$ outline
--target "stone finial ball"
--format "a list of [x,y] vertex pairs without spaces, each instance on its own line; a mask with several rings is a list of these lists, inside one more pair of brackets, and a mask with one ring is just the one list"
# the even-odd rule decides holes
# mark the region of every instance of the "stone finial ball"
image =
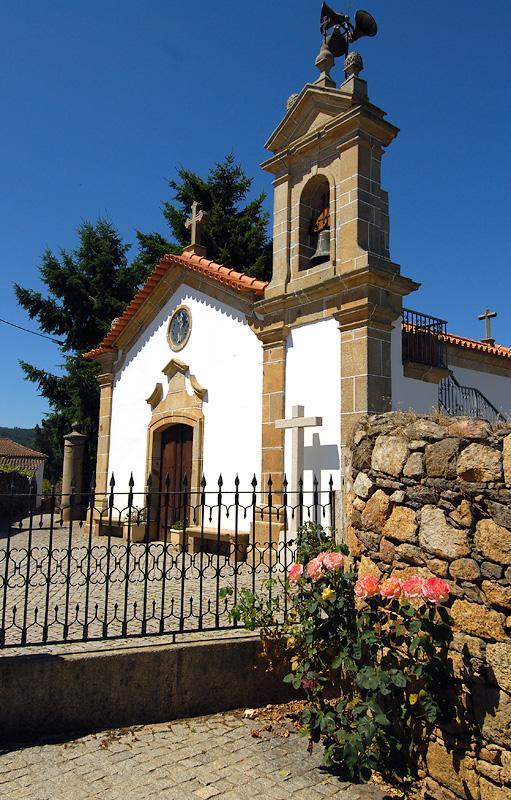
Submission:
[[295,93],[291,94],[287,101],[286,106],[286,110],[289,111],[290,109],[295,103],[299,95],[298,93]]
[[357,51],[352,51],[346,56],[345,61],[344,67],[345,71],[348,76],[354,75],[356,76],[363,70],[364,66],[362,57]]

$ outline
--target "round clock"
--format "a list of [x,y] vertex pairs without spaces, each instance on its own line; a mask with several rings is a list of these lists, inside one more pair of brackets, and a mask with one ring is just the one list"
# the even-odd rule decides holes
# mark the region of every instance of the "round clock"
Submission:
[[174,351],[178,351],[184,348],[189,338],[191,331],[191,312],[186,306],[182,305],[176,309],[173,313],[169,323],[168,334],[168,338],[170,346]]

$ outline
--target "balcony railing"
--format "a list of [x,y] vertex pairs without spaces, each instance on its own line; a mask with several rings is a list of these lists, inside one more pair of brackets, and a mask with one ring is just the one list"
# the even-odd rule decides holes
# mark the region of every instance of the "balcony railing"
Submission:
[[470,416],[484,419],[493,424],[507,421],[505,416],[495,407],[481,391],[473,387],[460,385],[453,375],[439,382],[439,408],[449,415],[458,416]]
[[403,363],[411,362],[417,364],[444,369],[447,369],[446,335],[446,321],[408,309],[403,309],[402,336],[402,357]]

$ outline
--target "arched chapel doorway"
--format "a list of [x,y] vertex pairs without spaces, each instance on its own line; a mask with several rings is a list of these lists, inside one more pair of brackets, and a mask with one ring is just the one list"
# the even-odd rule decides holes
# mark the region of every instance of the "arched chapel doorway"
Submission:
[[167,525],[171,527],[174,523],[183,521],[185,511],[183,503],[183,482],[186,475],[189,490],[191,490],[193,454],[193,427],[186,424],[179,423],[171,425],[163,430],[161,434],[160,473],[160,516],[161,524],[165,523],[166,481],[168,475],[170,480],[169,487],[169,500],[167,516]]

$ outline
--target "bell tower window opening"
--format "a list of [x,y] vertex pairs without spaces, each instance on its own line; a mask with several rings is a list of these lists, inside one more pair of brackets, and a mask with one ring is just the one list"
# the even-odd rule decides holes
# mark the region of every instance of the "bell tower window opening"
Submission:
[[330,260],[330,188],[328,180],[324,175],[316,175],[306,185],[302,193],[300,201],[300,225],[299,248],[299,271],[310,269]]

